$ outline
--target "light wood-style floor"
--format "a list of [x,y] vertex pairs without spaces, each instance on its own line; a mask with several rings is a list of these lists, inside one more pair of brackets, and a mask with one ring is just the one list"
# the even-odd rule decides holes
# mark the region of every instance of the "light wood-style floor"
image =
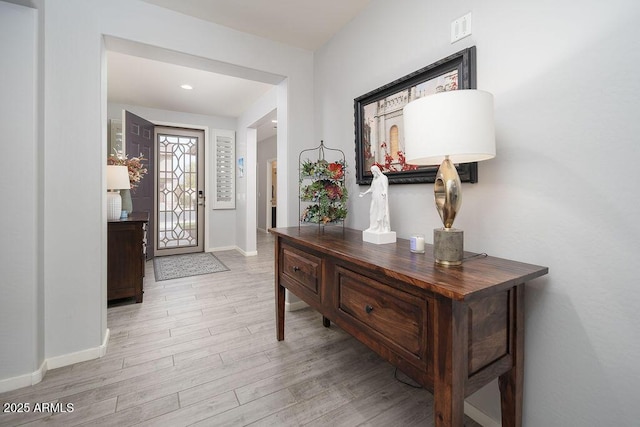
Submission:
[[[41,402],[73,403],[73,413],[0,414],[0,425],[121,426],[137,425],[168,426],[301,426],[432,426],[432,397],[427,391],[410,387],[395,379],[393,367],[334,325],[324,329],[319,314],[309,308],[286,313],[285,341],[277,342],[275,337],[273,239],[271,235],[258,232],[258,257],[245,257],[235,251],[216,252],[217,256],[231,271],[166,281],[155,282],[152,262],[147,263],[143,304],[129,303],[108,308],[108,325],[111,334],[107,353],[103,358],[49,371],[39,384],[0,395],[0,402],[29,402],[31,406]],[[467,418],[466,426],[479,426]],[[398,378],[410,381],[399,372]]]

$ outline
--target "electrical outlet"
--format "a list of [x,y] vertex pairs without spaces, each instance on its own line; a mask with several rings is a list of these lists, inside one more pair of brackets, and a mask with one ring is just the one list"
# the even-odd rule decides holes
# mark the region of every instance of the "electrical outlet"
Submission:
[[471,35],[471,11],[469,13],[455,20],[451,24],[451,43],[457,42],[459,40],[470,35]]

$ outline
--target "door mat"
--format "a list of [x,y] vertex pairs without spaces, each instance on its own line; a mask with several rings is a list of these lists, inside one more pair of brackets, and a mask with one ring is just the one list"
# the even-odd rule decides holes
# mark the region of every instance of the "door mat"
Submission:
[[163,256],[154,258],[154,272],[156,281],[161,281],[179,278],[220,272],[229,270],[220,260],[211,253],[201,252],[203,253]]

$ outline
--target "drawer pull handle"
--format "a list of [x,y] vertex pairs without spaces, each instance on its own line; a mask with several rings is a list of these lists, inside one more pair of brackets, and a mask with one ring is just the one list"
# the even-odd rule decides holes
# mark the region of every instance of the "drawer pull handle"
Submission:
[[293,269],[294,272],[300,271],[300,268],[296,266],[294,266]]
[[370,305],[366,305],[365,308],[366,313],[368,314],[372,312],[373,311],[373,307]]

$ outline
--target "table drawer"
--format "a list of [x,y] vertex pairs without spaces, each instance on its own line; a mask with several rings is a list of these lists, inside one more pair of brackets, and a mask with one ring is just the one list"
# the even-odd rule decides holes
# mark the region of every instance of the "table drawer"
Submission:
[[283,285],[289,288],[293,291],[301,291],[306,294],[314,296],[319,299],[320,293],[321,271],[322,260],[316,256],[289,245],[282,245],[281,256],[281,278]]
[[380,340],[385,345],[405,357],[409,354],[425,363],[426,355],[428,307],[426,300],[396,289],[371,278],[338,266],[336,270],[338,282],[338,312],[340,316],[346,316],[351,320],[356,320],[362,330],[376,340]]

